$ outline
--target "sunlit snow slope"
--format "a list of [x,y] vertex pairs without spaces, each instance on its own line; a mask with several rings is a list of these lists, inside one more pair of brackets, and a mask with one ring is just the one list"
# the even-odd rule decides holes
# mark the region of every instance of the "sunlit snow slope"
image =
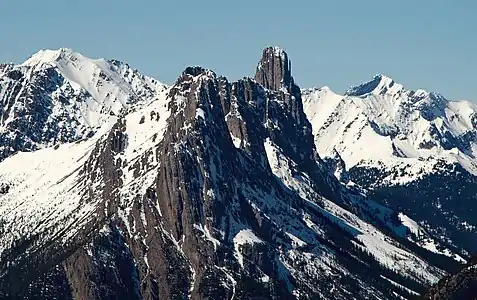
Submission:
[[[475,220],[472,216],[477,208],[475,194],[477,167],[477,105],[468,101],[450,101],[439,94],[418,90],[414,91],[408,90],[390,78],[383,75],[376,75],[372,80],[351,88],[342,95],[332,92],[329,87],[316,88],[303,91],[305,112],[312,125],[317,150],[323,156],[336,156],[336,152],[344,160],[349,177],[353,181],[368,189],[373,198],[409,215],[434,234],[437,238],[451,247],[459,245],[463,253],[477,251],[477,244],[472,242],[475,238]],[[430,241],[422,241],[421,244],[434,251],[439,252]]]
[[[340,154],[349,169],[362,161],[380,161],[389,164],[407,162],[417,168],[421,167],[428,168],[433,163],[419,163],[424,160],[435,160],[442,158],[459,163],[470,172],[477,173],[477,143],[475,139],[477,122],[477,105],[467,101],[449,101],[440,95],[421,90],[408,91],[391,79],[382,75],[376,75],[372,81],[350,89],[343,95],[336,94],[327,87],[304,91],[304,105],[305,111],[312,125],[318,152],[325,156],[335,148]],[[400,178],[396,180],[406,180],[406,178]]]
[[[409,212],[390,208],[381,200],[367,197],[346,168],[359,165],[361,159],[400,164],[402,160],[434,159],[432,152],[469,161],[474,149],[466,150],[464,141],[456,150],[448,150],[444,140],[430,134],[421,139],[415,138],[413,129],[426,122],[436,128],[452,128],[452,134],[464,133],[472,119],[470,115],[458,122],[438,124],[420,108],[417,122],[401,109],[401,102],[421,103],[398,85],[383,77],[371,91],[364,93],[370,84],[351,89],[345,98],[325,89],[302,92],[291,75],[291,64],[285,51],[276,47],[267,47],[263,52],[254,77],[231,82],[209,70],[197,66],[186,68],[173,85],[167,87],[118,61],[94,60],[68,49],[40,51],[21,65],[0,65],[0,144],[2,148],[0,159],[0,298],[20,295],[25,299],[110,299],[117,294],[126,299],[288,299],[400,299],[418,294],[445,275],[462,260],[460,249],[439,238]],[[449,104],[439,97],[422,92],[422,106],[435,101],[462,113],[463,106]],[[437,144],[428,147],[429,139]],[[437,114],[434,105],[429,111]]]
[[58,50],[42,50],[20,65],[0,64],[0,103],[1,107],[0,124],[0,160],[17,151],[30,151],[58,143],[69,142],[91,135],[111,118],[135,109],[139,105],[152,101],[156,96],[165,93],[166,86],[153,79],[143,75],[126,64],[115,60],[91,59],[69,49],[62,48]]

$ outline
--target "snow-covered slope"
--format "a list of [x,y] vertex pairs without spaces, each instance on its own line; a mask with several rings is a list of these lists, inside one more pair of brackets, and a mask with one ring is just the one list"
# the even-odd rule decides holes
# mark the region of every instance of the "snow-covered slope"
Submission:
[[62,49],[56,50],[42,50],[20,65],[2,65],[0,72],[0,160],[17,151],[29,151],[58,143],[75,141],[92,134],[113,116],[117,116],[151,101],[158,95],[164,94],[167,87],[154,79],[144,76],[124,63],[115,60],[91,59],[69,49]]
[[[313,200],[319,197],[315,194],[306,175],[302,174],[293,174],[293,168],[288,167],[294,164],[290,160],[283,156],[280,149],[270,141],[268,139],[265,144],[268,159],[273,173],[285,183],[290,188],[299,192],[307,204],[321,211],[324,216],[339,227],[345,231],[356,236],[356,242],[355,246],[360,247],[377,259],[378,262],[391,270],[426,280],[434,281],[438,278],[428,275],[434,273],[429,271],[427,263],[418,257],[401,248],[397,242],[383,234],[379,229],[364,221],[359,217],[327,199],[323,199],[322,207],[316,205]],[[315,228],[315,224],[304,216],[309,227]],[[326,234],[322,236],[326,239]]]
[[3,161],[0,170],[0,182],[8,188],[8,192],[1,196],[0,216],[0,257],[5,254],[4,251],[12,248],[21,239],[29,240],[32,236],[38,239],[35,247],[42,247],[52,242],[50,238],[60,234],[67,228],[71,228],[62,238],[65,242],[77,233],[75,229],[80,228],[87,219],[87,214],[93,214],[96,209],[96,202],[85,203],[81,201],[82,195],[87,188],[96,188],[98,183],[89,182],[82,187],[78,186],[78,179],[81,168],[93,151],[96,143],[112,127],[106,124],[103,129],[90,139],[74,143],[67,143],[55,148],[51,147],[39,150],[33,154],[28,152],[19,153]]
[[[376,75],[372,80],[351,88],[343,95],[336,94],[327,87],[310,89],[303,91],[305,113],[312,124],[316,147],[322,156],[338,154],[344,160],[350,179],[371,190],[370,195],[398,210],[404,210],[413,217],[424,223],[430,223],[442,240],[453,240],[450,244],[459,245],[467,238],[451,233],[452,228],[471,234],[476,222],[465,212],[458,212],[462,206],[458,202],[467,202],[465,207],[469,212],[474,210],[471,189],[475,186],[477,170],[477,105],[468,101],[450,101],[438,94],[421,90],[413,91],[407,90],[390,78],[383,75]],[[446,228],[445,221],[435,222],[429,215],[434,215],[452,224],[450,228]],[[467,245],[463,248],[473,251],[477,250],[477,245]],[[441,188],[447,190],[440,197],[438,192]],[[467,230],[462,224],[470,224]],[[399,189],[409,185],[413,188]]]
[[[99,159],[98,146],[106,142],[118,119],[112,116],[93,136],[71,143],[67,143],[30,152],[21,152],[6,159],[0,165],[0,182],[4,187],[8,187],[8,192],[0,196],[0,258],[6,249],[11,249],[20,240],[35,239],[34,248],[41,248],[53,242],[60,235],[63,242],[68,243],[93,217],[99,217],[97,209],[101,206],[99,192],[108,184],[99,175],[93,180],[85,175],[85,167],[90,159]],[[135,164],[141,156],[161,140],[169,114],[165,97],[158,97],[157,99],[125,117],[124,122],[125,129],[123,133],[128,136],[121,155],[116,155],[116,159],[120,159],[126,164]],[[125,168],[122,172],[123,186],[121,190],[123,202],[127,203],[134,194],[131,189],[139,187],[139,192],[146,193],[140,189],[149,186],[154,177],[150,178],[146,172],[143,176],[135,176]],[[91,171],[100,173],[99,168]]]
[[[316,151],[311,128],[303,109],[302,94],[292,77],[287,54],[279,48],[269,47],[264,50],[254,78],[245,78],[232,83],[201,67],[187,67],[171,87],[165,87],[116,61],[92,60],[66,49],[40,52],[21,65],[0,67],[5,89],[2,112],[6,117],[2,129],[6,138],[21,129],[22,142],[0,162],[0,298],[19,294],[26,299],[111,299],[118,295],[126,299],[249,299],[256,297],[273,299],[399,299],[417,294],[443,276],[458,262],[453,249],[437,249],[441,244],[412,218],[370,199],[348,179],[344,159],[335,151],[329,160],[322,160]],[[58,112],[75,117],[73,121],[56,122],[56,127],[11,126],[31,115],[41,120],[60,119]],[[39,133],[48,132],[55,138],[63,127],[69,125],[73,133],[68,139],[52,139]],[[14,88],[36,91],[22,98],[39,105],[25,106],[11,94],[25,95]],[[433,252],[424,249],[422,235],[436,248]],[[79,134],[86,127],[91,134]],[[40,81],[26,80],[31,75]],[[29,148],[25,141],[33,141]]]
[[343,95],[336,94],[327,87],[304,91],[304,103],[305,111],[312,124],[318,151],[323,155],[331,152],[334,147],[343,158],[350,169],[362,160],[368,161],[372,160],[389,163],[405,161],[422,166],[427,165],[418,162],[428,158],[436,159],[440,158],[459,163],[470,172],[477,173],[476,157],[477,153],[476,132],[477,118],[477,105],[467,101],[448,101],[440,95],[423,91],[408,91],[388,77],[377,75],[372,81],[350,89]]

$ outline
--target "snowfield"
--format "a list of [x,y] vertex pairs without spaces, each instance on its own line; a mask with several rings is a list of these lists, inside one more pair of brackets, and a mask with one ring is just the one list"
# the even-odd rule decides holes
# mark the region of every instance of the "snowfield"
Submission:
[[459,148],[448,149],[449,138],[458,139],[471,132],[475,132],[476,128],[477,105],[466,101],[448,101],[439,95],[422,91],[408,91],[388,77],[378,74],[371,82],[378,85],[370,90],[359,86],[351,89],[344,95],[335,94],[327,86],[320,89],[304,90],[304,110],[312,124],[317,150],[323,156],[328,155],[333,149],[337,150],[349,168],[361,163],[371,162],[372,163],[381,162],[387,165],[406,164],[414,166],[416,170],[411,172],[411,178],[399,178],[398,180],[412,180],[422,167],[424,172],[429,172],[428,164],[441,158],[460,164],[471,173],[477,174],[477,147],[475,141],[470,141]]
[[[257,75],[284,65],[288,79],[270,83],[271,91],[252,79],[229,83],[211,71],[197,67],[187,68],[173,86],[167,86],[116,60],[92,59],[66,48],[40,51],[20,65],[0,65],[0,103],[4,103],[0,123],[0,207],[0,296],[7,281],[29,268],[48,267],[43,256],[55,256],[57,266],[70,276],[80,276],[87,287],[98,274],[109,274],[105,285],[125,282],[148,296],[157,294],[163,282],[169,284],[160,295],[194,298],[209,289],[231,299],[250,296],[249,286],[256,292],[287,292],[297,299],[316,297],[324,299],[379,299],[418,295],[418,289],[435,283],[447,273],[442,266],[426,258],[426,254],[462,262],[464,258],[442,245],[423,223],[368,196],[368,191],[349,180],[347,171],[355,165],[403,172],[400,176],[386,176],[380,183],[392,186],[410,182],[442,168],[442,160],[460,165],[473,174],[477,174],[477,144],[469,137],[475,129],[477,106],[466,102],[451,102],[438,95],[421,91],[408,91],[388,77],[380,75],[339,95],[326,88],[300,91],[291,78],[287,55],[282,49],[275,47],[265,50],[257,69]],[[71,256],[74,263],[81,261],[78,274],[69,274]],[[460,222],[469,232],[475,227],[471,222]]]

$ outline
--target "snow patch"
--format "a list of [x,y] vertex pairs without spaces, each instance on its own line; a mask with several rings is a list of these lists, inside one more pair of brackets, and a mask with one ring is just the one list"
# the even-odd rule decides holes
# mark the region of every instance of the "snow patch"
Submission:
[[237,233],[233,239],[235,252],[235,256],[239,262],[240,266],[244,267],[243,266],[244,257],[240,251],[240,246],[245,244],[264,243],[261,239],[256,236],[254,232],[250,229],[242,229]]
[[196,118],[203,118],[201,119],[205,120],[205,111],[201,108],[197,108],[196,111]]
[[203,238],[204,238],[212,243],[214,247],[214,250],[217,250],[217,247],[221,244],[219,240],[213,237],[207,227],[208,226],[204,226],[201,224],[194,224],[194,228],[198,230],[203,234]]

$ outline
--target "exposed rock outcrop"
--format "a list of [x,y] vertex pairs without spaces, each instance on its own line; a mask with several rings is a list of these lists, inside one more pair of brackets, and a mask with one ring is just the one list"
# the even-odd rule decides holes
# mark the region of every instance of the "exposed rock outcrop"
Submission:
[[433,287],[428,291],[422,299],[443,300],[458,300],[460,299],[473,300],[477,299],[477,261],[474,256],[473,261],[459,272],[457,274],[443,278]]
[[[42,196],[53,202],[62,196],[56,208],[34,211],[39,217],[26,224],[32,228],[42,228],[33,237],[23,238],[27,226],[0,216],[0,242],[7,250],[0,249],[0,295],[6,298],[117,299],[349,299],[350,294],[359,299],[396,298],[420,291],[444,273],[401,244],[394,233],[399,230],[386,222],[392,211],[369,201],[362,195],[352,194],[336,178],[316,152],[310,124],[305,116],[299,87],[294,83],[288,58],[283,50],[271,47],[265,49],[254,79],[246,78],[233,83],[209,70],[197,66],[186,68],[164,97],[156,99],[136,110],[122,111],[88,138],[71,145],[53,149],[57,155],[80,148],[78,158],[67,159],[65,163],[79,163],[74,169],[58,170],[65,173],[59,180],[46,184]],[[21,217],[34,215],[19,199],[22,181],[39,175],[35,171],[25,179],[2,172],[2,166],[15,161],[13,157],[0,164],[0,180],[15,183],[2,201],[17,208]],[[48,167],[55,166],[56,161],[47,155]],[[375,246],[383,242],[379,259]],[[400,288],[391,282],[397,282],[410,290]],[[14,235],[11,229],[17,229],[21,236]],[[73,210],[64,210],[67,205],[75,206]],[[61,212],[63,219],[53,217]]]

